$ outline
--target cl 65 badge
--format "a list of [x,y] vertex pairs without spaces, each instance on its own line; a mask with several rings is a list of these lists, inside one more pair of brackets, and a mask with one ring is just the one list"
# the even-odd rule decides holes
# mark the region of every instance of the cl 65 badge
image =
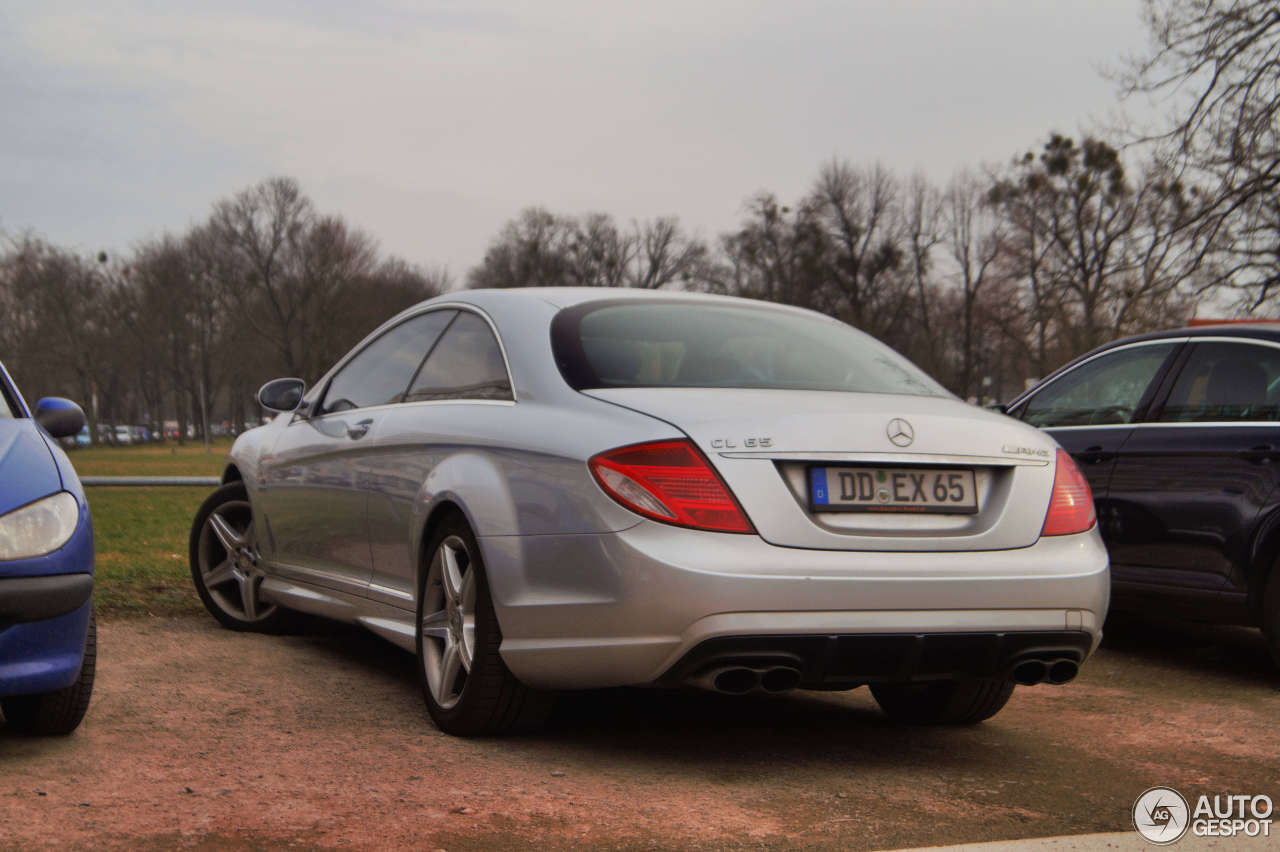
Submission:
[[[773,446],[773,439],[770,437],[748,437],[741,439],[741,447],[745,449],[768,448]],[[739,442],[733,439],[721,438],[710,440],[711,449],[735,449],[739,447]]]

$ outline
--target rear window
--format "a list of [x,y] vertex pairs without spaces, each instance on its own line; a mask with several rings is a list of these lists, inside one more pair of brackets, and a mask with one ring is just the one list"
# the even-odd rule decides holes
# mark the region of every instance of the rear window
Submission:
[[948,392],[915,365],[870,336],[829,318],[776,308],[705,303],[626,300],[588,303],[564,310],[552,321],[552,340],[557,362],[568,383],[577,389],[623,387],[760,388],[951,396]]

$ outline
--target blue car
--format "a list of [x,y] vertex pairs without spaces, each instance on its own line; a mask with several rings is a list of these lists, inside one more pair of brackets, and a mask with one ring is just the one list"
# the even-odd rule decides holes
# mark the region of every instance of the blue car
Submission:
[[94,556],[91,519],[84,492],[69,460],[55,439],[79,433],[84,424],[84,414],[73,401],[52,397],[40,400],[33,416],[0,363],[0,707],[8,730],[34,734],[68,734],[78,726],[88,706],[93,685],[96,657],[96,634],[92,606]]

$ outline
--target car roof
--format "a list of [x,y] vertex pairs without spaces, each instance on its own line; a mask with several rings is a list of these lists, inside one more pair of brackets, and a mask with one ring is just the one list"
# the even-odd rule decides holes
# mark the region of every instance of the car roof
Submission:
[[1099,351],[1130,343],[1170,338],[1221,337],[1238,337],[1259,338],[1276,341],[1280,341],[1280,322],[1244,322],[1198,326],[1166,330],[1127,337],[1107,344],[1094,351]]
[[524,288],[486,288],[453,290],[419,303],[401,312],[395,319],[399,319],[436,304],[462,303],[484,309],[490,306],[507,305],[525,300],[546,304],[558,309],[563,309],[591,302],[623,300],[681,302],[762,307],[830,319],[827,315],[804,308],[768,301],[732,296],[675,290],[598,287],[528,287]]
[[721,302],[735,302],[759,305],[759,300],[730,296],[688,291],[618,287],[528,287],[524,288],[487,288],[452,291],[436,298],[443,300],[451,299],[534,298],[561,308],[569,307],[592,301],[626,299],[645,300]]

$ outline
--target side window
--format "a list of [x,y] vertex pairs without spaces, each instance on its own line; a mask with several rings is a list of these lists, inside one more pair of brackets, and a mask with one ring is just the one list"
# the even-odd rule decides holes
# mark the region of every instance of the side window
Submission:
[[1280,349],[1245,343],[1210,342],[1196,344],[1172,389],[1158,419],[1166,422],[1280,421]]
[[1132,422],[1135,411],[1152,380],[1178,343],[1172,342],[1135,346],[1094,358],[1057,379],[1030,399],[1021,412],[1022,419],[1037,427],[1125,424]]
[[437,310],[412,318],[382,334],[351,359],[332,379],[325,395],[322,412],[336,412],[398,402],[426,354],[457,312],[449,310]]
[[449,399],[479,399],[510,400],[514,399],[507,370],[499,345],[488,324],[476,314],[464,311],[459,313],[425,361],[404,401],[419,401]]

